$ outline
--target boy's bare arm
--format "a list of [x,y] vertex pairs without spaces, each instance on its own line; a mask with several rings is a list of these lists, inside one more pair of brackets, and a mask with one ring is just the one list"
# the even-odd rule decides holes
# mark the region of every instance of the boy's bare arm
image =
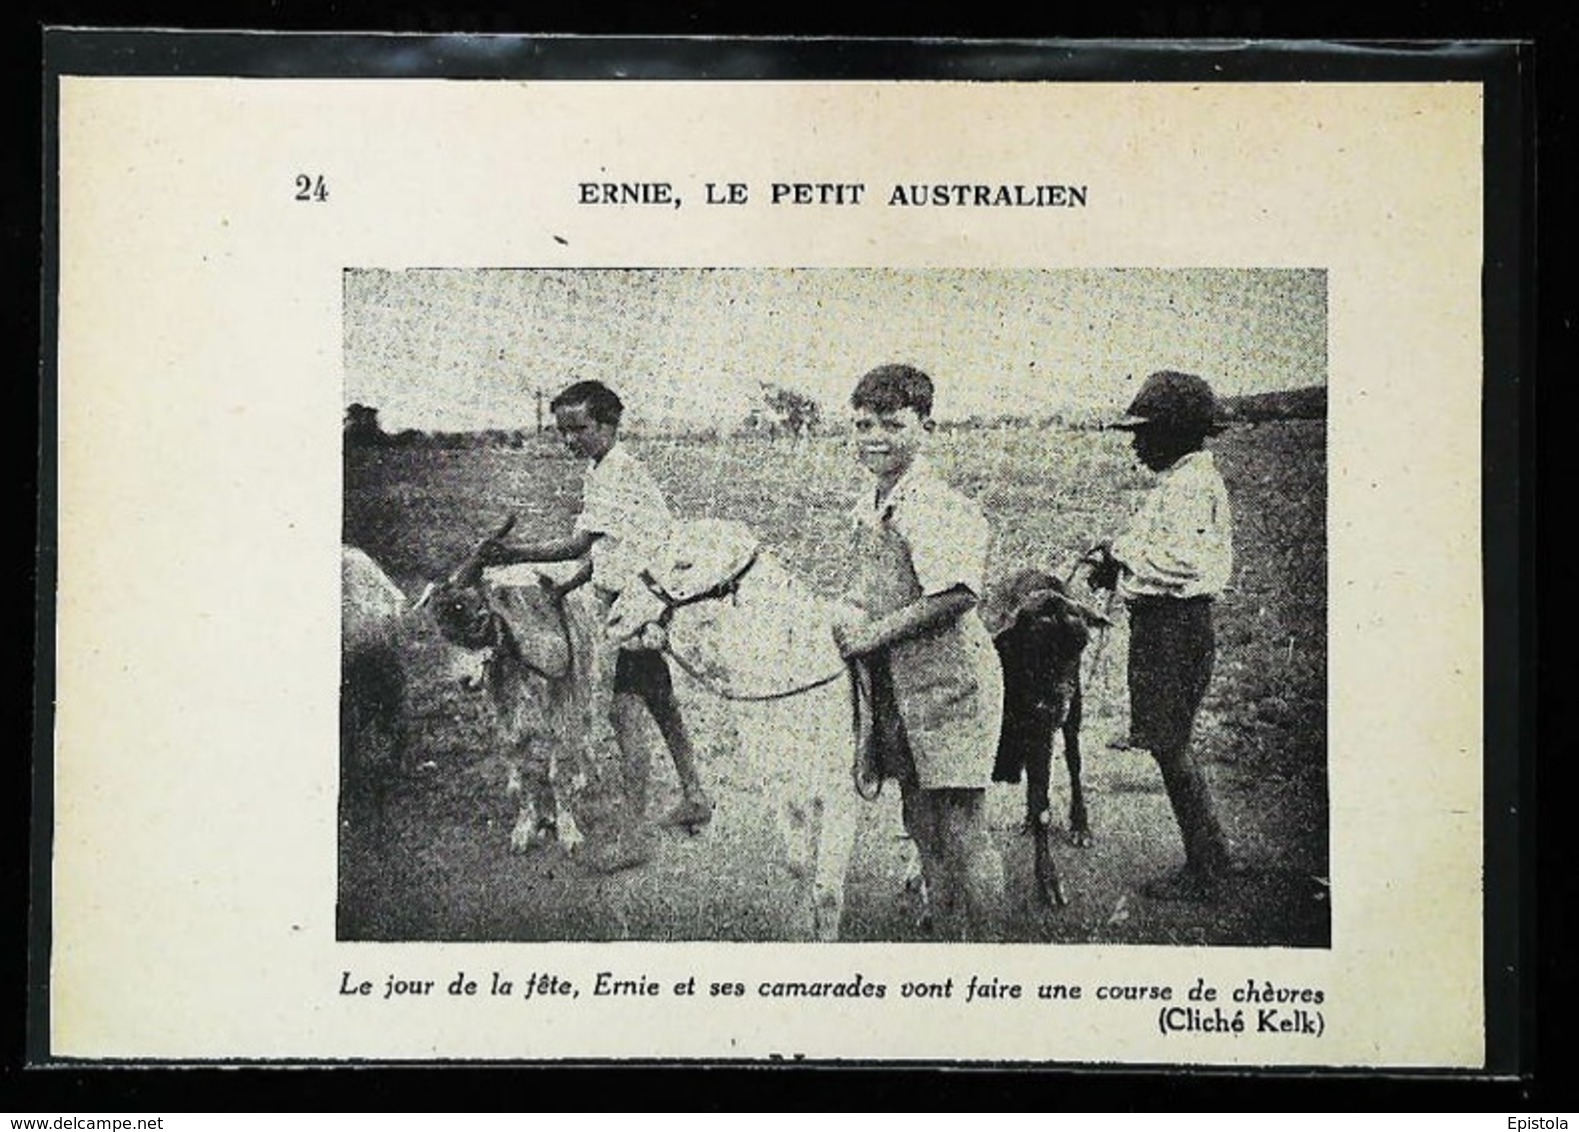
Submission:
[[573,575],[562,583],[551,583],[558,595],[562,597],[583,585],[591,579],[593,570],[590,558],[583,558]]
[[915,636],[927,629],[954,621],[977,604],[976,596],[964,586],[958,586],[943,593],[925,596],[877,620],[857,625],[840,624],[834,627],[835,638],[844,656],[851,657],[869,654]]
[[481,556],[484,565],[506,565],[524,562],[548,562],[567,561],[587,557],[598,536],[586,531],[577,531],[565,537],[527,544],[509,544],[493,539],[483,544]]

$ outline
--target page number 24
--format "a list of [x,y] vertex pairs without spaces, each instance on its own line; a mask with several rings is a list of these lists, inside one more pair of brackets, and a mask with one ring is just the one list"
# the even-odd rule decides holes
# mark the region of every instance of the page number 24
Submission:
[[303,173],[295,177],[295,200],[303,202],[326,202],[330,196],[326,180],[322,175],[311,175]]

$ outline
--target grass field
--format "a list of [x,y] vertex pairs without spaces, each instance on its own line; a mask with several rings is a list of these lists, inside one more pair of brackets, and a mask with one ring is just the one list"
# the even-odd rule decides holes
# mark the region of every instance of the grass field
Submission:
[[[1086,773],[1096,846],[1058,852],[1072,904],[1054,913],[1030,902],[1029,846],[1016,832],[1024,809],[1021,787],[995,785],[989,795],[993,826],[1008,865],[1013,936],[1034,941],[1211,945],[1328,946],[1330,939],[1327,867],[1325,428],[1320,420],[1238,427],[1213,442],[1235,509],[1237,562],[1233,585],[1217,606],[1217,667],[1195,736],[1229,834],[1249,869],[1219,905],[1159,904],[1138,897],[1141,881],[1182,864],[1182,850],[1158,773],[1147,754],[1107,748],[1126,729],[1122,623],[1088,654]],[[339,933],[350,939],[768,939],[781,937],[776,846],[767,802],[739,765],[728,707],[675,674],[719,812],[702,835],[669,834],[656,861],[632,872],[595,877],[553,850],[521,858],[507,852],[511,813],[481,707],[442,677],[438,641],[420,624],[411,639],[411,743],[392,775],[389,821],[378,842],[355,825],[342,834]],[[369,551],[409,593],[441,574],[507,513],[517,514],[521,532],[561,533],[578,510],[580,467],[553,442],[516,449],[352,448],[346,460],[344,540]],[[943,476],[982,503],[995,529],[994,576],[1028,564],[1063,570],[1092,540],[1118,529],[1148,482],[1119,434],[998,428],[940,432],[932,454]],[[845,515],[863,480],[839,437],[792,445],[753,439],[630,442],[666,490],[677,515],[743,519],[814,588],[834,596],[846,571]],[[864,809],[842,931],[855,940],[924,940],[902,881],[904,856],[895,790]],[[674,774],[657,745],[654,809],[672,801]],[[1062,768],[1055,764],[1055,814],[1061,819]]]

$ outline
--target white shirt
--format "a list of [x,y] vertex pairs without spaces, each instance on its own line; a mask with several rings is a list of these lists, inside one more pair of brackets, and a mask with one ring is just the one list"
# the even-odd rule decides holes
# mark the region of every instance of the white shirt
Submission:
[[913,569],[924,596],[933,596],[964,585],[978,599],[983,595],[986,566],[991,540],[991,529],[979,506],[938,477],[924,458],[918,456],[885,498],[878,500],[875,489],[853,508],[856,522],[880,525],[885,518],[908,546]]
[[1125,532],[1112,545],[1112,556],[1122,564],[1118,589],[1123,598],[1158,595],[1182,598],[1219,594],[1227,585],[1232,571],[1232,517],[1226,488],[1210,451],[1191,452],[1158,474],[1158,483],[1148,494]]
[[662,491],[643,464],[616,442],[600,461],[588,465],[583,484],[582,510],[575,523],[575,531],[598,535],[590,552],[595,585],[618,594],[648,562],[647,558],[662,545],[673,520]]

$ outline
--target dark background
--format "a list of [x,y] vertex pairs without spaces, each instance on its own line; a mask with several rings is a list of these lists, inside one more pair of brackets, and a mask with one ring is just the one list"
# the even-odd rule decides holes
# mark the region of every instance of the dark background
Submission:
[[[1070,59],[1056,77],[1317,80],[1482,78],[1488,80],[1487,428],[1485,437],[1487,601],[1487,872],[1488,1032],[1502,1077],[1115,1071],[1094,1068],[834,1071],[793,1066],[449,1068],[435,1081],[432,1067],[262,1069],[26,1067],[25,1017],[47,967],[30,968],[27,917],[1,917],[6,1011],[0,1109],[23,1113],[465,1108],[464,1100],[504,1109],[597,1106],[608,1094],[588,1084],[616,1072],[631,1102],[656,1108],[1005,1107],[1040,1109],[1432,1109],[1551,1113],[1574,1108],[1573,1074],[1558,1058],[1572,1000],[1571,851],[1557,759],[1541,759],[1542,791],[1536,794],[1537,724],[1554,750],[1536,701],[1557,680],[1560,631],[1547,631],[1547,662],[1536,668],[1536,418],[1561,422],[1555,380],[1535,386],[1536,362],[1550,375],[1569,358],[1575,332],[1565,211],[1576,200],[1570,165],[1575,17],[1532,4],[1371,3],[1354,10],[1260,4],[1109,4],[1009,12],[979,3],[886,24],[848,3],[831,20],[790,5],[744,15],[728,4],[647,4],[586,15],[569,8],[523,13],[497,6],[244,0],[221,6],[144,2],[31,4],[10,10],[5,44],[12,138],[2,229],[18,295],[8,311],[14,357],[8,417],[18,432],[9,450],[25,506],[15,577],[34,579],[35,600],[7,603],[8,636],[19,644],[15,687],[24,740],[6,770],[5,907],[19,911],[39,895],[28,856],[47,852],[47,795],[35,796],[27,753],[48,760],[49,651],[27,647],[50,639],[52,366],[40,367],[38,285],[52,299],[38,172],[46,158],[41,26],[128,26],[418,32],[949,36],[1095,38],[1328,39],[1331,49],[1135,53]],[[767,60],[762,45],[685,48],[687,73],[815,77],[1027,77],[1024,52],[992,50],[986,58],[952,46],[930,55],[905,44],[800,44]],[[430,63],[451,74],[599,75],[624,46],[559,44],[525,68],[520,56],[441,45]],[[221,73],[347,73],[345,48],[247,41],[211,64]],[[74,68],[201,74],[206,64],[186,51],[126,52],[127,44],[108,41]],[[1353,44],[1422,39],[1529,41],[1492,56],[1407,45],[1387,58]],[[363,53],[354,73],[394,75],[414,72]],[[1554,601],[1541,620],[1556,623]]]

